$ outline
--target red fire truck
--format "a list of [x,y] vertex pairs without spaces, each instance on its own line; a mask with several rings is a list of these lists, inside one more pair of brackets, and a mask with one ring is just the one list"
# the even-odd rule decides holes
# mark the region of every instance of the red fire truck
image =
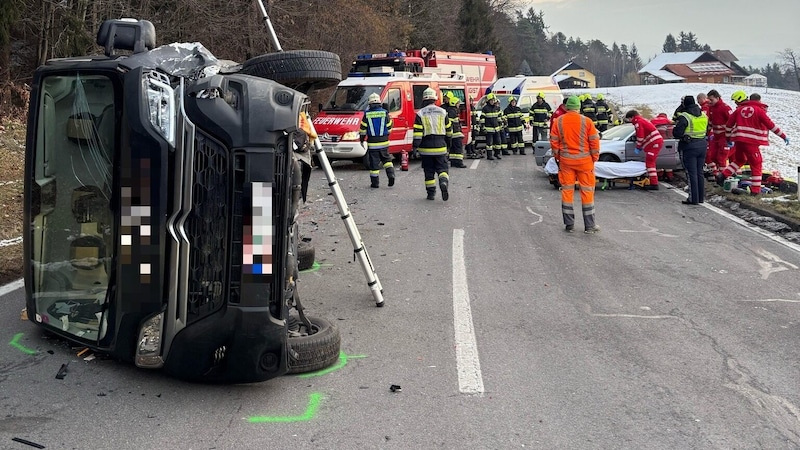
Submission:
[[465,134],[464,143],[469,142],[471,125],[471,111],[467,95],[467,85],[463,74],[456,74],[441,76],[435,73],[421,72],[395,72],[389,67],[371,68],[371,73],[350,73],[347,79],[341,81],[327,102],[312,121],[328,158],[333,159],[348,159],[361,163],[366,151],[359,143],[359,127],[365,111],[368,106],[368,97],[374,93],[380,95],[383,104],[392,117],[393,125],[389,138],[390,142],[389,153],[394,154],[412,150],[413,128],[416,113],[422,106],[422,95],[424,90],[430,86],[440,92],[437,104],[441,104],[442,96],[446,91],[461,99],[460,114],[462,129]]
[[448,76],[452,73],[464,74],[465,79],[468,89],[467,95],[477,101],[497,79],[497,68],[495,58],[492,52],[476,53],[433,51],[423,48],[419,50],[394,51],[389,53],[367,54],[360,54],[352,64],[351,73],[369,73],[378,67],[390,67],[397,72],[403,72],[420,73],[424,72],[435,73],[443,77]]

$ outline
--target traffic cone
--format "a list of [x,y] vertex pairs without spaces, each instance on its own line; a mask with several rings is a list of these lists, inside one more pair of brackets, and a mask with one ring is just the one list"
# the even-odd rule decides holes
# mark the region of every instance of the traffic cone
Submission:
[[409,156],[407,151],[403,150],[401,153],[401,170],[404,171],[408,171],[409,169]]

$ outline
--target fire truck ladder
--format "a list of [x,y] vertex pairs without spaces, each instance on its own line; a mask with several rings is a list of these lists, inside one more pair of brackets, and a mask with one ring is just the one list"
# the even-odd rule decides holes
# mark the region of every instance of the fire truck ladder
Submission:
[[[384,306],[383,289],[354,220],[337,181],[331,165],[313,126],[311,116],[306,112],[304,117],[311,132],[309,136],[313,141],[315,152],[320,165],[324,172],[333,196],[339,209],[340,215],[344,223],[354,249],[354,256],[360,263],[377,307]],[[262,0],[257,0],[274,48],[279,52],[283,51]]]

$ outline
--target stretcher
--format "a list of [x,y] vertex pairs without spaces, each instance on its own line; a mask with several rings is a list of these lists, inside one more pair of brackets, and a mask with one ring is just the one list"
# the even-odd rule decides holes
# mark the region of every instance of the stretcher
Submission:
[[[619,162],[611,162],[597,161],[594,166],[594,171],[597,181],[602,183],[599,190],[607,190],[615,187],[617,183],[624,183],[628,185],[628,189],[632,190],[634,186],[643,187],[649,184],[649,177],[646,176],[647,170],[644,162],[637,161]],[[553,158],[550,158],[544,166],[544,171],[548,175],[549,181],[557,188],[561,187],[558,181],[558,166]]]

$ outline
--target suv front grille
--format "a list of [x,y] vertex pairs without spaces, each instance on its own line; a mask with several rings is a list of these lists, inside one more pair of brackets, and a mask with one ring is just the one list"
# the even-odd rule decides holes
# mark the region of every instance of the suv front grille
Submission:
[[227,148],[198,130],[195,137],[191,212],[187,218],[185,226],[190,244],[187,321],[190,323],[208,315],[221,308],[224,302],[227,270],[226,257],[228,250],[227,228],[229,213],[229,161]]

